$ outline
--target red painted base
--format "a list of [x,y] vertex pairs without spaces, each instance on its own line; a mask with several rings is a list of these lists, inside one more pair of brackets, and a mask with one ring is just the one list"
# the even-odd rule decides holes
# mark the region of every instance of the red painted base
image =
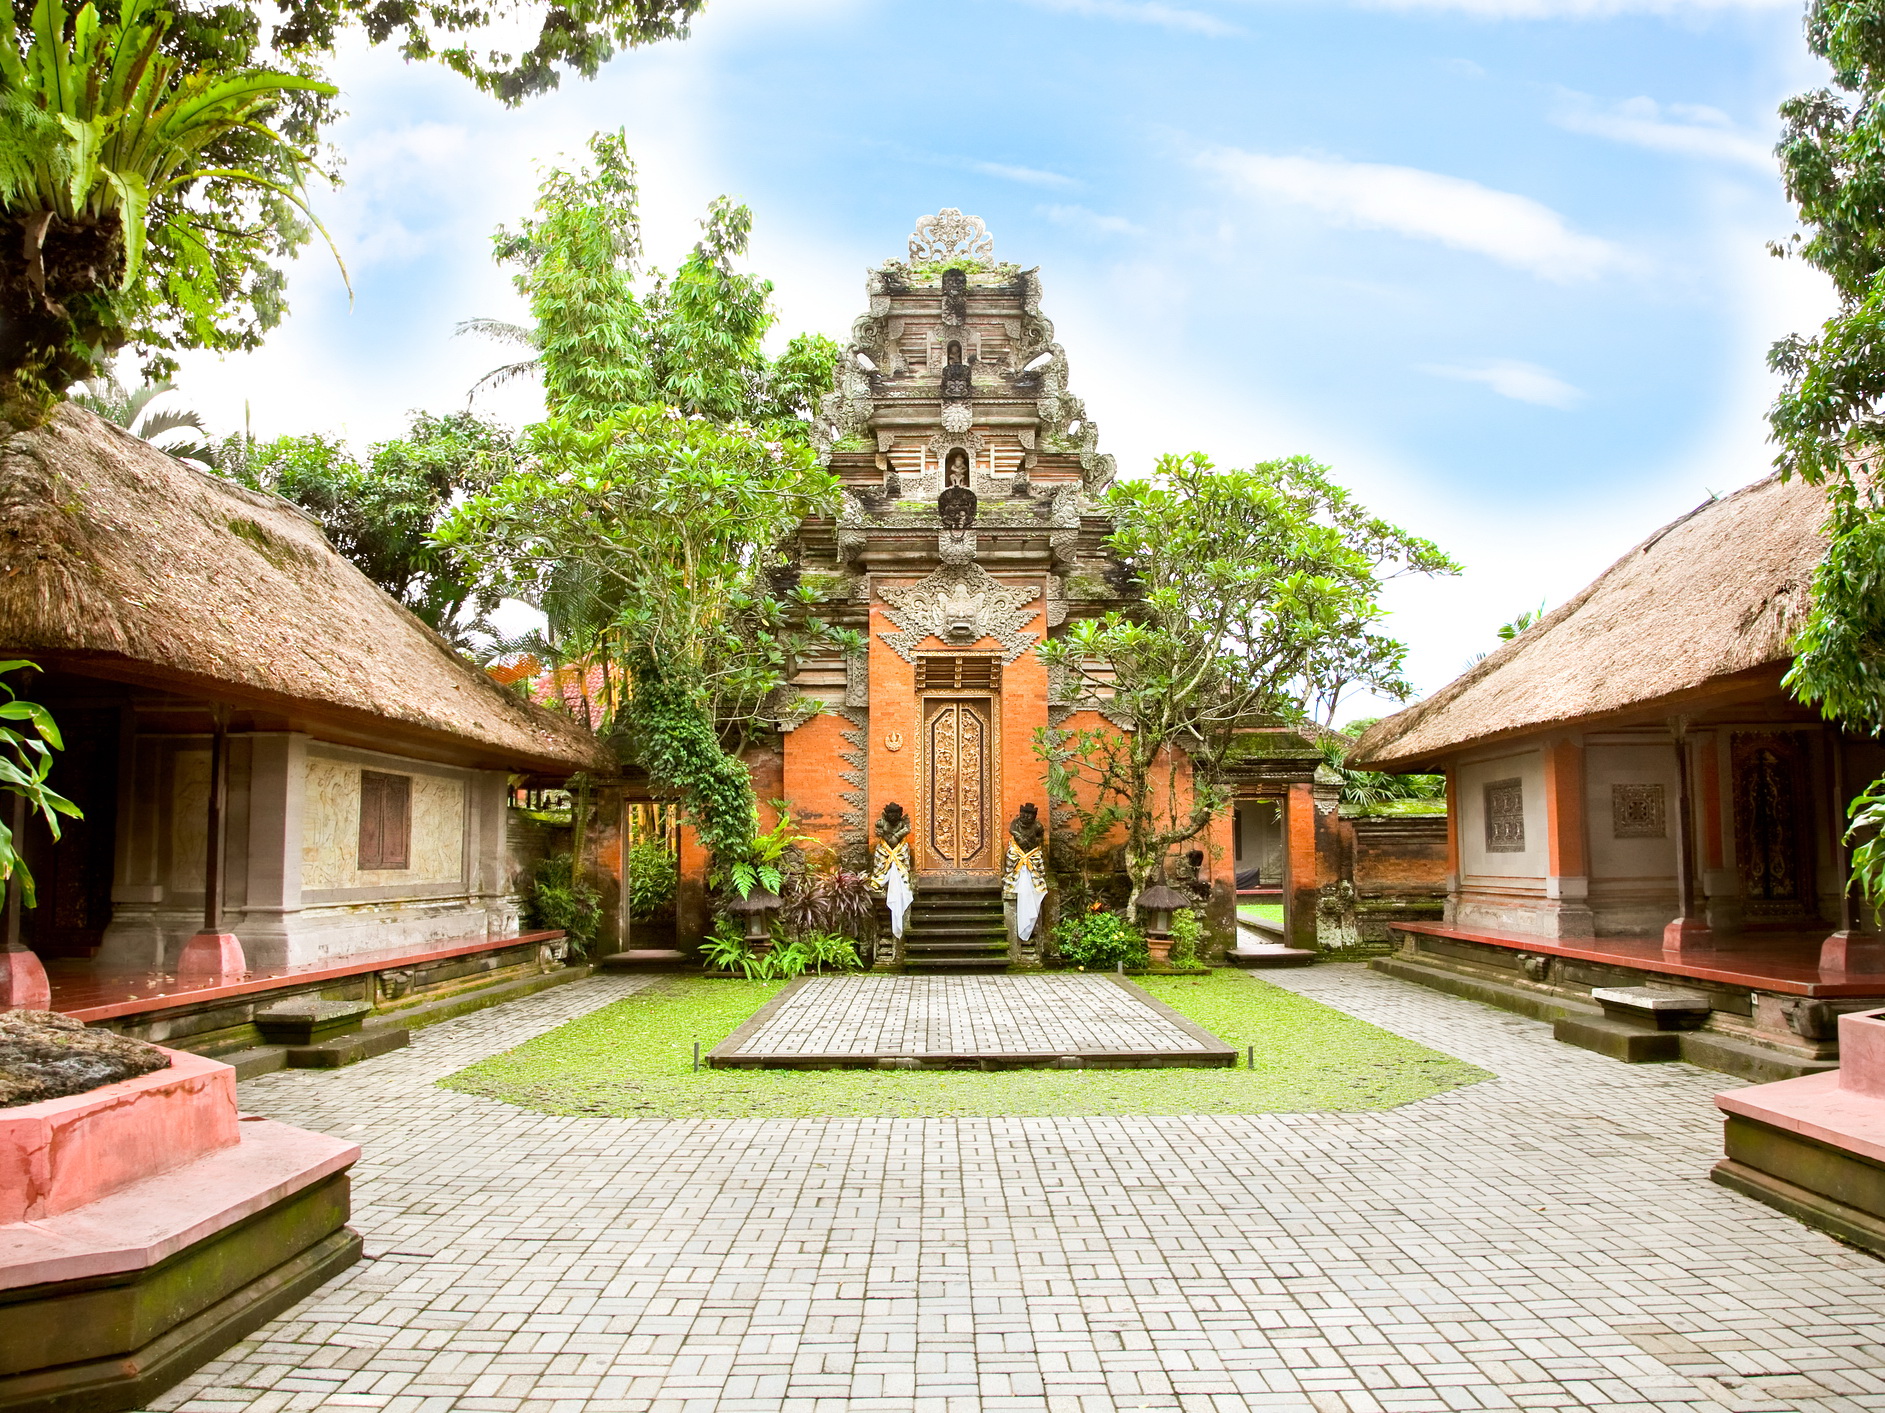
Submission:
[[179,958],[177,972],[179,980],[215,980],[237,978],[247,971],[246,959],[239,939],[232,933],[199,932],[186,941]]
[[24,947],[0,949],[0,1009],[51,1010],[51,993],[47,973],[36,955]]
[[1662,947],[1665,953],[1680,953],[1692,950],[1711,949],[1714,945],[1714,936],[1703,919],[1682,917],[1674,920],[1665,926],[1662,939]]
[[1823,972],[1845,973],[1880,970],[1881,963],[1885,963],[1885,947],[1879,937],[1841,931],[1829,935],[1820,947],[1819,964]]

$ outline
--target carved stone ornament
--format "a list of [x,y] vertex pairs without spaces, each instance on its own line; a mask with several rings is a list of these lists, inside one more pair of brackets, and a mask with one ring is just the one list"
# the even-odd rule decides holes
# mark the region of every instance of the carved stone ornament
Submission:
[[904,589],[884,588],[879,592],[900,632],[880,631],[882,640],[905,661],[914,662],[915,648],[929,635],[953,645],[966,646],[990,636],[1002,645],[1004,663],[1010,663],[1032,647],[1037,636],[1020,631],[1036,616],[1026,608],[1040,597],[1036,589],[1002,584],[976,563],[944,564],[921,581]]
[[1665,838],[1667,834],[1664,786],[1660,783],[1620,783],[1612,785],[1613,838]]
[[910,261],[919,264],[965,256],[982,260],[992,258],[993,242],[982,218],[966,216],[957,208],[944,208],[935,215],[919,217],[909,241]]
[[941,420],[944,430],[951,433],[964,433],[969,431],[973,422],[974,413],[971,405],[967,403],[949,403],[942,408]]

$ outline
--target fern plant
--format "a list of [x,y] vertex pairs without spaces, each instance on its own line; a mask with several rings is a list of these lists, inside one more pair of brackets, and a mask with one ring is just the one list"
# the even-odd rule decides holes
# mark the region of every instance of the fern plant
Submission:
[[[165,295],[206,317],[219,302],[212,250],[228,212],[194,208],[185,197],[203,183],[250,189],[296,210],[326,237],[303,197],[305,155],[265,124],[264,117],[286,92],[302,90],[330,97],[338,90],[320,80],[257,68],[185,71],[181,57],[159,52],[170,19],[147,0],[125,0],[116,20],[104,21],[89,2],[68,21],[63,0],[36,0],[24,47],[10,5],[0,6],[0,324],[0,413],[21,427],[43,422],[72,383],[95,374],[107,356],[125,343],[135,300],[131,292],[153,238],[152,211],[159,211],[165,248],[185,276],[164,281]],[[215,154],[231,135],[243,136],[258,159],[246,167],[223,166]]]

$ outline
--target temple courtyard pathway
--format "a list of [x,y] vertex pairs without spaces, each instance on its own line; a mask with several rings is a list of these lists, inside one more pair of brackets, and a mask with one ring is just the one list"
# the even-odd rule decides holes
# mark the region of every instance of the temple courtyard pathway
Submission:
[[666,1413],[1190,1409],[1885,1409],[1885,1265],[1707,1182],[1720,1131],[1708,1096],[1734,1081],[1681,1065],[1627,1066],[1554,1043],[1546,1026],[1345,966],[1276,974],[1278,983],[1493,1071],[1497,1078],[1386,1112],[1225,1117],[671,1120],[547,1116],[434,1087],[433,1080],[646,985],[640,978],[594,978],[415,1034],[414,1047],[338,1073],[280,1072],[242,1085],[244,1108],[361,1142],[354,1219],[375,1259],[361,1263],[154,1404],[187,1413],[369,1408],[392,1413]]

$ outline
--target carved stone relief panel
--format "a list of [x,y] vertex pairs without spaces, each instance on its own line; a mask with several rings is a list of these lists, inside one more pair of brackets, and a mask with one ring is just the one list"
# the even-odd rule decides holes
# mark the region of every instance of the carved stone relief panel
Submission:
[[900,632],[880,631],[881,639],[905,661],[913,661],[916,647],[925,637],[934,636],[946,643],[968,645],[990,636],[1002,645],[1005,663],[1013,661],[1032,647],[1038,635],[1020,631],[1036,616],[1026,607],[1041,597],[1036,589],[1003,584],[973,562],[945,564],[914,585],[901,589],[884,588],[880,594]]
[[1487,783],[1484,787],[1485,831],[1485,848],[1488,853],[1523,853],[1526,848],[1522,778],[1511,778]]
[[1619,783],[1612,785],[1612,817],[1614,838],[1667,838],[1665,787],[1660,783]]

